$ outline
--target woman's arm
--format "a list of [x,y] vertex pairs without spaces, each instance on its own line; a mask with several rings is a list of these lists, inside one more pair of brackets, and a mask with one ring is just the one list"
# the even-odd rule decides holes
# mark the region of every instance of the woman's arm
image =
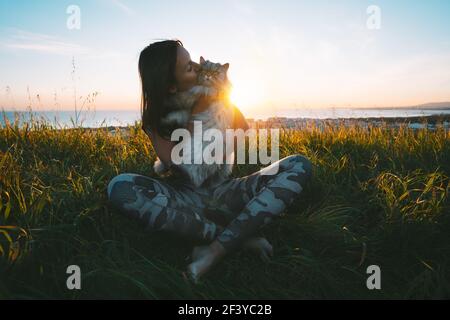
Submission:
[[[148,132],[153,146],[158,157],[164,164],[167,169],[172,165],[171,156],[172,148],[179,142],[168,140],[162,137],[154,130],[149,130]],[[194,107],[193,112],[194,113],[200,112],[206,109],[209,105],[211,101],[206,97],[201,97],[197,102]],[[193,129],[192,123],[189,123],[188,129],[191,133]]]
[[178,143],[173,141],[167,140],[161,137],[156,131],[157,130],[149,130],[148,132],[154,149],[156,153],[159,158],[164,164],[166,168],[170,167],[172,163],[171,158],[171,154],[172,148]]

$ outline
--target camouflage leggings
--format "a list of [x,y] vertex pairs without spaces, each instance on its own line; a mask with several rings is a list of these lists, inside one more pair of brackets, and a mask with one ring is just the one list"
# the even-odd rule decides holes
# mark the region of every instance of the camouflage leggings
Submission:
[[[144,222],[148,230],[164,230],[174,232],[180,235],[210,241],[216,239],[229,251],[236,249],[249,237],[253,235],[262,226],[271,221],[273,217],[279,215],[302,192],[304,185],[312,178],[312,164],[308,159],[300,155],[290,155],[250,175],[238,178],[231,178],[209,188],[197,188],[184,181],[171,182],[131,173],[120,174],[112,179],[108,186],[108,198],[114,206],[124,213]],[[278,165],[279,169],[277,173],[272,175],[267,175],[263,173]]]

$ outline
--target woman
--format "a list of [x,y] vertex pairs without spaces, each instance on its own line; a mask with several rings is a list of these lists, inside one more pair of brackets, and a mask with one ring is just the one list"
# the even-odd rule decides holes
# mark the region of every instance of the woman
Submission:
[[[272,248],[266,239],[255,237],[256,231],[282,212],[301,192],[304,186],[312,178],[312,163],[302,155],[290,155],[248,176],[221,181],[213,186],[196,188],[184,179],[168,181],[130,173],[122,173],[112,179],[108,186],[108,198],[114,206],[124,213],[140,220],[151,230],[162,230],[174,232],[180,235],[208,241],[210,245],[194,247],[192,261],[188,267],[188,274],[195,282],[227,254],[241,247],[253,248],[266,258],[272,255]],[[142,87],[142,127],[149,137],[158,156],[166,167],[171,167],[176,173],[176,166],[172,164],[170,154],[175,142],[163,139],[160,134],[160,121],[165,99],[175,92],[188,90],[196,84],[198,65],[190,59],[189,53],[178,40],[168,40],[153,43],[140,52],[139,69]],[[248,126],[241,112],[235,107],[234,128],[242,128],[246,130]],[[192,114],[204,111],[210,102],[207,98],[201,98],[194,107]],[[274,166],[278,166],[278,172],[273,175],[264,175]]]

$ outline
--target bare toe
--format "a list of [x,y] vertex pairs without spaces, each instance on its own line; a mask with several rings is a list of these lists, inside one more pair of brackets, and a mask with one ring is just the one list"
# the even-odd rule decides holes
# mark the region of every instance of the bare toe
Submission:
[[201,258],[207,254],[208,254],[208,251],[209,247],[207,246],[196,246],[195,248],[194,246],[191,257],[192,261],[195,261]]
[[209,246],[199,246],[194,248],[192,255],[194,261],[188,265],[187,270],[188,274],[192,280],[197,284],[201,276],[208,272],[217,261],[220,258],[214,254],[211,250]]

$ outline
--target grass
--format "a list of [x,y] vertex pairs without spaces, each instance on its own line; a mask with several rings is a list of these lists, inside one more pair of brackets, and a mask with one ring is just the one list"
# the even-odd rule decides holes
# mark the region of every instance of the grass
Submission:
[[[57,130],[48,124],[36,119],[19,127],[18,122],[0,127],[0,299],[91,299],[95,298],[176,299],[324,299],[344,298],[381,299],[437,299],[450,297],[450,216],[449,193],[450,157],[450,131],[441,128],[437,130],[377,127],[342,127],[327,125],[323,131],[313,126],[306,130],[286,130],[281,133],[280,157],[300,153],[310,158],[315,166],[313,181],[283,215],[260,231],[274,245],[275,255],[270,263],[262,263],[257,257],[240,252],[231,255],[207,275],[198,286],[185,282],[181,274],[187,266],[186,258],[196,242],[163,233],[146,233],[141,225],[123,216],[108,205],[105,188],[112,177],[122,172],[133,172],[151,176],[155,153],[149,141],[137,123],[113,135],[107,129],[87,130],[80,128]],[[66,268],[73,264],[80,266],[82,274],[82,290],[68,290],[66,286]],[[366,268],[373,263],[381,268],[381,290],[368,290],[366,286]],[[259,168],[255,165],[239,165],[234,172],[236,176],[251,173]]]

